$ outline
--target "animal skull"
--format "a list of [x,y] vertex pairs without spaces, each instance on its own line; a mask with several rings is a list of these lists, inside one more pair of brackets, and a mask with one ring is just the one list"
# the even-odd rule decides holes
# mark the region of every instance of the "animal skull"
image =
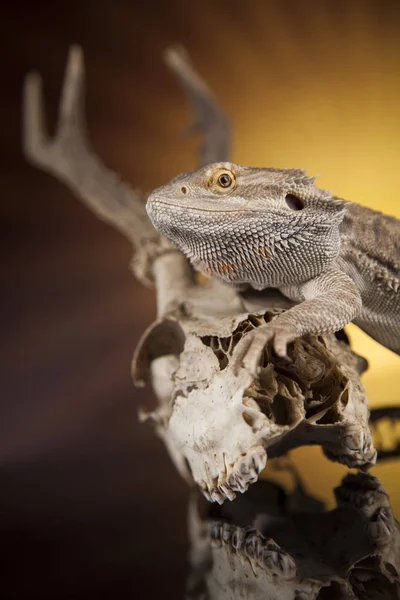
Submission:
[[[313,443],[321,444],[328,457],[354,467],[367,467],[375,463],[376,455],[368,425],[369,411],[364,392],[358,377],[363,363],[347,346],[332,335],[317,338],[312,337],[296,340],[291,349],[292,362],[289,364],[275,355],[272,350],[266,349],[260,371],[255,378],[245,367],[235,373],[232,366],[236,352],[240,351],[240,342],[249,331],[273,319],[280,311],[270,310],[262,314],[251,313],[232,323],[231,335],[217,335],[201,335],[188,331],[184,336],[183,349],[178,358],[171,355],[159,358],[152,364],[152,377],[154,389],[162,390],[161,407],[149,415],[155,422],[158,433],[164,439],[179,471],[198,484],[207,499],[221,503],[227,498],[232,500],[238,492],[243,492],[255,481],[267,462],[267,451],[270,456],[277,456],[296,446]],[[160,361],[170,365],[170,372],[162,370]],[[163,371],[163,384],[157,383]]]

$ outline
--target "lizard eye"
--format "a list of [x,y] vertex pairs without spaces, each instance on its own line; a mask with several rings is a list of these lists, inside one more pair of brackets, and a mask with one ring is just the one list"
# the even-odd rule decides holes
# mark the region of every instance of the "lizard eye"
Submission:
[[228,170],[217,170],[217,172],[214,172],[210,178],[208,184],[211,189],[216,193],[223,193],[229,191],[234,188],[235,182],[235,177],[234,173]]
[[287,204],[289,208],[296,211],[304,209],[304,205],[302,200],[293,194],[288,193],[285,197],[286,204]]
[[232,183],[232,178],[230,174],[228,173],[222,173],[218,178],[217,182],[220,187],[224,188],[228,188]]

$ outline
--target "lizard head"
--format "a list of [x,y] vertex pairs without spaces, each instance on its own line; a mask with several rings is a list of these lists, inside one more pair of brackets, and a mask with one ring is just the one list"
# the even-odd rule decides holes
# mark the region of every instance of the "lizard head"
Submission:
[[207,275],[212,275],[237,284],[247,283],[256,288],[273,287],[301,282],[316,276],[337,258],[340,247],[339,227],[344,215],[346,203],[314,185],[314,178],[306,176],[304,171],[296,169],[251,168],[227,162],[209,164],[196,171],[182,174],[150,194],[147,203],[147,212],[154,226],[188,256],[195,267]]

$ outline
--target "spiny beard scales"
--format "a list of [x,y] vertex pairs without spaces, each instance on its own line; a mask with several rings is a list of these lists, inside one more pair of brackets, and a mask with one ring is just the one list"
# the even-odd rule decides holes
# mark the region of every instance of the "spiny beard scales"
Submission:
[[[338,228],[322,223],[316,223],[305,227],[299,218],[292,218],[289,224],[283,222],[270,224],[267,219],[260,218],[260,213],[214,213],[210,216],[203,212],[187,211],[183,215],[179,208],[168,206],[169,217],[162,222],[158,221],[158,228],[188,256],[195,267],[206,275],[217,277],[231,283],[247,283],[258,289],[269,287],[278,287],[306,281],[320,274],[339,255],[340,245]],[[173,226],[174,222],[179,222],[179,227]],[[175,209],[180,214],[174,215]]]

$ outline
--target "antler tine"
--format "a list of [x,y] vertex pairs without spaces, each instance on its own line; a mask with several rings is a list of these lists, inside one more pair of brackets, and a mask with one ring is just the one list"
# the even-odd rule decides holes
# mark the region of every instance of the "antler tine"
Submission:
[[78,45],[74,45],[70,47],[61,97],[59,120],[57,129],[60,135],[64,134],[72,130],[77,134],[83,136],[86,132],[86,123],[83,115],[84,109],[85,77],[85,72],[82,48]]
[[165,51],[164,58],[167,65],[176,75],[187,95],[193,110],[193,123],[191,128],[199,130],[203,133],[203,142],[200,148],[200,167],[209,163],[228,160],[229,156],[231,135],[229,120],[219,106],[214,96],[206,84],[192,67],[188,54],[181,46],[171,46]]
[[24,99],[23,146],[26,157],[36,165],[52,174],[64,183],[83,200],[86,205],[101,218],[119,229],[138,247],[144,239],[157,240],[159,236],[152,226],[146,214],[143,196],[121,181],[118,176],[107,168],[92,151],[87,140],[85,119],[83,114],[84,96],[84,64],[82,49],[75,44],[70,50],[61,98],[59,119],[56,137],[52,140],[48,139],[44,129],[44,115],[41,88],[41,77],[35,73],[29,74],[26,79],[24,89]]
[[26,77],[24,86],[23,117],[23,125],[22,129],[23,135],[23,149],[26,156],[33,162],[41,164],[45,159],[44,155],[48,142],[44,127],[45,119],[42,101],[42,81],[40,76],[37,72],[32,72]]

